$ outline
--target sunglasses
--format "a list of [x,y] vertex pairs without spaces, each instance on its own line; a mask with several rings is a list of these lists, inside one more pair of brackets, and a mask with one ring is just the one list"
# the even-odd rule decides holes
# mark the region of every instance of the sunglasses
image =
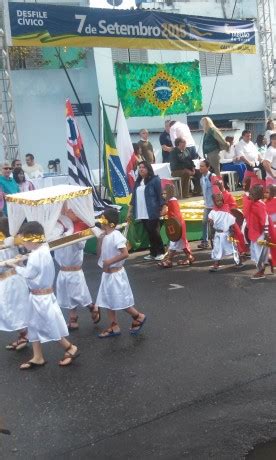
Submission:
[[12,168],[10,167],[5,167],[2,169],[7,170],[12,170]]

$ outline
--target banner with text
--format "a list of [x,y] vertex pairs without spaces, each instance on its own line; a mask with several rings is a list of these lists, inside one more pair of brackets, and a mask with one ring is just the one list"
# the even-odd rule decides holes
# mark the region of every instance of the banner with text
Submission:
[[200,51],[220,53],[234,53],[251,54],[256,52],[255,37],[255,26],[253,20],[230,20],[208,17],[193,16],[145,10],[130,10],[100,9],[86,7],[10,2],[9,9],[12,42],[13,46],[21,46],[54,47],[58,46],[79,47],[103,47],[145,49],[169,49]]

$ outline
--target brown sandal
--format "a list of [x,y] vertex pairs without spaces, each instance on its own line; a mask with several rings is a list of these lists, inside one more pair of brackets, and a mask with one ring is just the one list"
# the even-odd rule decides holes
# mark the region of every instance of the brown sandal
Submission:
[[[78,330],[79,328],[78,320],[78,316],[77,315],[73,317],[68,318],[70,319],[69,320],[67,327],[68,325],[68,330],[71,331]],[[74,324],[76,325],[73,325]]]
[[19,335],[17,340],[16,341],[9,344],[5,347],[7,350],[20,351],[27,347],[29,341],[27,337],[27,333],[25,332],[21,332]]
[[188,266],[192,265],[195,260],[196,259],[192,256],[187,259],[182,259],[177,262],[177,265],[180,266]]
[[[66,349],[63,359],[59,361],[59,365],[63,367],[69,366],[74,360],[80,356],[80,352],[78,352],[78,348],[76,346],[76,350],[75,354],[70,353],[69,349],[70,350],[72,348],[73,344],[69,344],[71,345]],[[61,364],[66,360],[68,360],[69,358],[69,362],[66,364]]]
[[94,324],[98,324],[99,323],[101,319],[101,314],[100,309],[99,307],[96,311],[95,308],[95,304],[92,304],[89,308],[91,315],[92,320]]
[[167,260],[164,260],[158,263],[157,265],[161,268],[172,268],[173,266],[172,260],[171,262],[169,259],[165,259]]
[[114,322],[112,322],[111,327],[102,331],[99,335],[98,333],[98,338],[102,339],[107,338],[119,336],[121,335],[121,331],[114,331],[114,326],[118,326],[118,323]]
[[129,331],[131,335],[137,335],[140,331],[144,324],[148,316],[144,315],[144,319],[142,321],[138,319],[140,315],[141,314],[137,314],[139,315],[133,316],[133,319],[130,330]]

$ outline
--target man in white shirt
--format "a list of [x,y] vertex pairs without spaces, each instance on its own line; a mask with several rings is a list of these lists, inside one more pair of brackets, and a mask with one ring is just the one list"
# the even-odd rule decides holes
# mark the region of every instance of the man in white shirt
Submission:
[[267,185],[271,184],[276,185],[276,134],[272,134],[270,138],[270,146],[267,150],[264,155],[263,165],[265,169],[267,174],[266,181]]
[[235,147],[235,156],[234,161],[239,161],[245,163],[247,171],[254,171],[254,168],[258,162],[258,152],[256,147],[252,141],[251,140],[251,136],[252,138],[251,132],[248,130],[244,130],[242,133],[242,138]]
[[33,179],[44,176],[43,175],[43,170],[42,166],[37,163],[35,163],[33,154],[29,153],[25,155],[26,160],[26,164],[23,165],[22,168],[28,177],[29,179]]
[[184,139],[186,143],[186,148],[189,152],[192,160],[198,158],[198,155],[196,151],[195,143],[188,125],[179,121],[171,121],[170,124],[170,135],[171,141],[174,147],[175,147],[175,140],[178,138]]

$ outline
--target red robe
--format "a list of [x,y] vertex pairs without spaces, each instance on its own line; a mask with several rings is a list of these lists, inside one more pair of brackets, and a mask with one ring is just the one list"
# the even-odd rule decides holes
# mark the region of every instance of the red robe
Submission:
[[89,226],[79,219],[73,222],[74,226],[74,233],[79,232],[85,230],[89,228]]
[[265,203],[261,200],[255,201],[250,200],[247,207],[245,216],[246,218],[248,231],[249,241],[256,242],[260,237],[263,234],[265,225],[268,223],[268,216]]
[[[269,218],[270,216],[269,223],[269,229],[270,239],[271,243],[276,244],[276,221],[272,220],[271,216],[276,214],[276,197],[269,199],[266,202],[266,208]],[[270,247],[270,252],[272,263],[273,266],[276,267],[276,247]]]
[[175,199],[174,197],[169,200],[167,204],[168,210],[167,214],[168,218],[174,218],[178,220],[181,224],[182,228],[182,234],[181,239],[182,239],[184,243],[184,247],[190,252],[190,246],[186,236],[186,224],[183,218],[180,208],[179,204],[176,198]]
[[228,204],[230,210],[238,207],[235,199],[231,193],[226,190],[222,192],[223,197],[225,205],[226,204]]

